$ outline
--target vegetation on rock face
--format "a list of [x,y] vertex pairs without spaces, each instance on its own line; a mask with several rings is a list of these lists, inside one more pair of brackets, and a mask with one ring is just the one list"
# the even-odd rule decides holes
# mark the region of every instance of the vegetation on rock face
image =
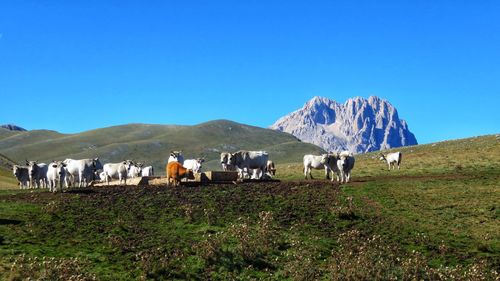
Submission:
[[[352,182],[341,186],[322,180],[302,180],[300,163],[278,166],[278,177],[285,180],[280,183],[251,183],[235,185],[215,185],[191,188],[141,187],[119,187],[86,189],[54,194],[37,191],[4,190],[0,192],[0,279],[21,280],[28,277],[49,279],[102,280],[152,279],[229,280],[234,279],[309,280],[313,279],[336,280],[385,280],[390,279],[415,280],[498,280],[500,263],[500,227],[498,223],[500,195],[500,140],[496,135],[404,148],[402,170],[389,172],[385,163],[379,161],[376,153],[357,156]],[[314,175],[320,179],[323,173],[317,170]]]

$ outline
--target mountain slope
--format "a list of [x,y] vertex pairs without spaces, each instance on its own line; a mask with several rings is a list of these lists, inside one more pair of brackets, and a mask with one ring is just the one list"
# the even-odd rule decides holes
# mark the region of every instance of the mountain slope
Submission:
[[13,124],[6,124],[4,125],[0,125],[0,128],[6,129],[12,131],[27,131],[27,130],[23,128]]
[[272,125],[272,129],[292,134],[303,141],[315,144],[329,151],[348,150],[359,153],[417,144],[415,136],[409,131],[407,123],[399,118],[397,111],[388,101],[372,96],[367,99],[358,97],[347,100],[343,105],[327,98],[315,97],[309,101],[300,109],[281,118]]
[[11,166],[16,163],[7,157],[1,154],[0,155],[0,189],[5,188],[12,188],[17,187],[17,181],[13,175]]
[[16,161],[22,161],[30,159],[46,162],[53,160],[69,158],[79,159],[80,158],[99,157],[104,163],[120,161],[124,159],[132,159],[146,162],[147,165],[154,165],[157,171],[163,171],[170,151],[175,150],[182,150],[186,158],[206,157],[205,169],[220,169],[219,156],[221,151],[234,151],[242,149],[253,150],[267,150],[270,154],[270,158],[279,163],[295,162],[307,153],[321,153],[322,149],[314,145],[303,143],[293,136],[289,134],[267,129],[240,124],[224,120],[217,120],[193,126],[131,124],[93,130],[75,134],[62,134],[52,131],[43,130],[24,132],[19,132],[15,134],[0,134],[0,152]]

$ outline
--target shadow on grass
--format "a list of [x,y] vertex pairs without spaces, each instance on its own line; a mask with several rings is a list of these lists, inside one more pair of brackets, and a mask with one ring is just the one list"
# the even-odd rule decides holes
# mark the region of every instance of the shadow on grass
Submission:
[[22,221],[18,220],[8,219],[4,219],[0,218],[0,225],[17,225],[22,223]]

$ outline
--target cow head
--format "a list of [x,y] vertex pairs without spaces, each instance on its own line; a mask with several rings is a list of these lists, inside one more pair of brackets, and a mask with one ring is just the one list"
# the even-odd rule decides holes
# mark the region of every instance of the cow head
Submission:
[[60,161],[52,161],[52,163],[50,164],[52,168],[56,169],[59,179],[61,179],[61,177],[65,175],[65,170],[66,164],[64,162]]
[[351,158],[347,155],[340,155],[337,161],[338,165],[338,167],[345,171],[346,170],[348,169],[348,159]]
[[37,175],[39,167],[38,168],[37,162],[39,161],[30,161],[26,160],[26,165],[28,166],[28,170],[30,178],[35,177]]
[[226,164],[229,165],[233,165],[235,164],[236,156],[236,155],[232,153],[228,153],[227,157],[227,161]]
[[94,158],[96,159],[92,159],[92,164],[94,172],[95,170],[99,170],[103,169],[103,166],[99,159],[100,158]]
[[222,154],[221,152],[220,158],[221,164],[227,164],[229,153],[223,152]]
[[17,177],[19,177],[20,171],[19,167],[17,165],[13,165],[12,169],[13,171],[13,175]]
[[381,153],[380,152],[380,156],[379,160],[381,161],[385,161],[386,159],[385,155]]

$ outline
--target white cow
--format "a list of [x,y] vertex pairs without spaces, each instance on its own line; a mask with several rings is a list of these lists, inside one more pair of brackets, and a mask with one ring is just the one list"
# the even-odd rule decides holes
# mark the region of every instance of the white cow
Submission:
[[99,178],[101,182],[105,182],[106,180],[106,173],[104,172],[100,172],[99,174]]
[[134,166],[133,162],[129,160],[127,160],[119,163],[108,163],[104,165],[103,170],[105,180],[108,185],[109,185],[109,180],[112,179],[119,179],[119,183],[120,185],[123,180],[125,186],[129,170],[132,166]]
[[63,163],[66,164],[66,187],[69,187],[70,183],[73,187],[75,184],[75,179],[78,178],[78,187],[82,187],[82,185],[87,186],[94,178],[94,172],[97,170],[104,169],[98,157],[94,159],[78,159],[80,160],[68,159],[64,160]]
[[138,177],[142,175],[142,169],[141,165],[137,164],[137,165],[132,164],[129,168],[127,177],[130,178],[134,178]]
[[184,162],[184,158],[182,154],[182,151],[171,151],[168,159],[168,163],[173,162],[178,162],[182,165]]
[[142,169],[141,176],[143,177],[147,177],[154,176],[154,171],[153,166],[146,166],[148,167],[143,167]]
[[262,179],[265,173],[267,163],[269,156],[267,152],[263,151],[239,151],[230,155],[227,164],[230,165],[234,165],[240,172],[240,177],[243,177],[243,173],[247,173],[249,176],[251,173],[250,169],[260,169],[260,174],[257,178]]
[[308,154],[303,156],[304,174],[306,180],[307,178],[308,174],[312,180],[313,178],[311,172],[312,169],[318,169],[316,170],[324,169],[325,171],[325,178],[329,180],[329,176],[331,169],[329,165],[328,166],[329,160],[329,154],[315,155]]
[[266,165],[266,169],[267,173],[269,173],[271,176],[275,176],[276,172],[275,164],[272,160],[268,160]]
[[189,169],[193,171],[193,173],[198,173],[200,172],[202,167],[202,163],[204,162],[204,158],[198,158],[196,159],[190,159],[184,160],[183,167]]
[[12,167],[13,169],[13,174],[19,182],[19,185],[21,189],[28,188],[30,187],[30,183],[29,170],[28,166],[13,165]]
[[331,180],[333,183],[334,179],[334,174],[336,177],[338,183],[340,180],[340,171],[337,163],[339,159],[339,153],[328,153],[325,158],[324,154],[323,157],[322,161],[323,161],[326,169],[327,167],[330,174],[331,172]]
[[231,153],[227,152],[224,152],[220,154],[221,163],[223,171],[234,171],[236,170],[234,166],[235,165],[228,165],[228,160],[231,156]]
[[355,159],[353,155],[353,154],[348,151],[344,151],[339,154],[337,162],[337,166],[339,171],[340,181],[342,183],[346,183],[350,181],[351,175],[351,171],[353,168],[355,163]]
[[30,186],[36,188],[46,188],[47,186],[47,172],[48,168],[47,164],[43,163],[37,163],[37,161],[27,161],[26,159],[26,163],[28,167],[30,182]]
[[402,158],[402,153],[400,152],[394,152],[386,155],[380,153],[381,156],[379,160],[384,161],[386,161],[388,165],[388,169],[391,170],[391,166],[392,164],[392,168],[395,169],[396,164],[399,171],[400,167],[400,165]]
[[49,185],[49,191],[56,192],[57,190],[57,183],[59,183],[60,190],[62,191],[63,189],[63,182],[65,182],[66,166],[67,165],[61,162],[63,161],[54,161],[48,165],[47,177]]

